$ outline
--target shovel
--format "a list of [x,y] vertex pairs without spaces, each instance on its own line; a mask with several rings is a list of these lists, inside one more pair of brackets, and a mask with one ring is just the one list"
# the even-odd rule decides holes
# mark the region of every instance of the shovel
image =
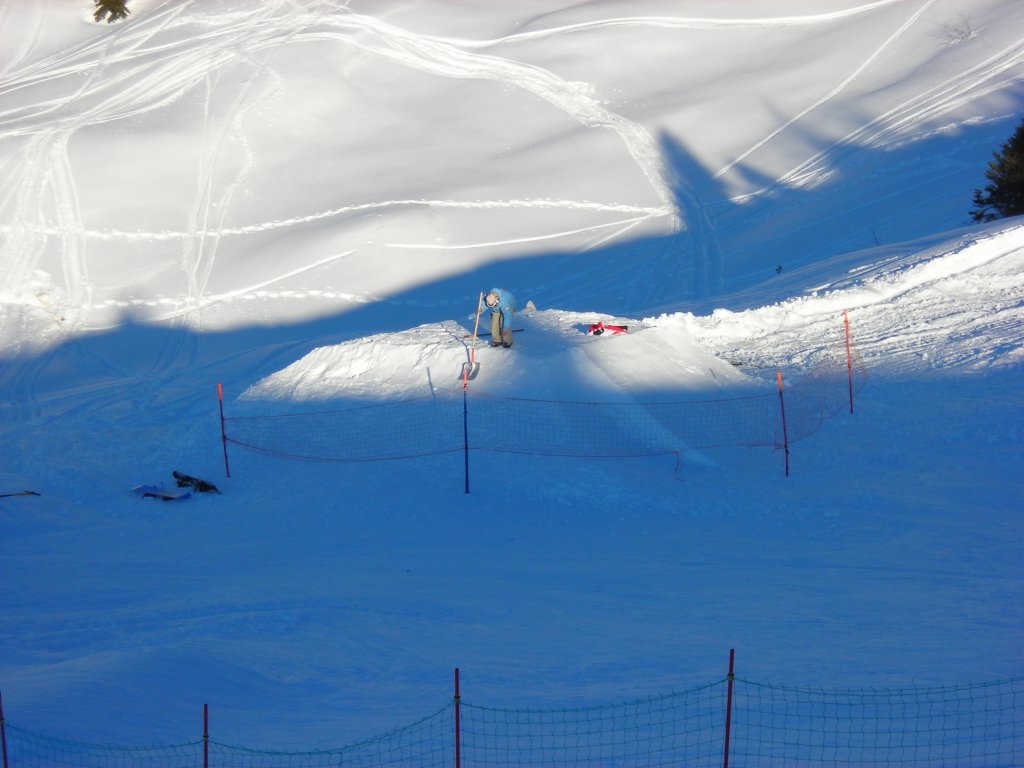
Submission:
[[479,372],[480,364],[475,361],[475,354],[480,314],[482,310],[483,292],[481,292],[479,296],[472,343],[470,350],[470,362],[463,362],[463,368],[461,376],[465,386],[468,381],[476,378]]

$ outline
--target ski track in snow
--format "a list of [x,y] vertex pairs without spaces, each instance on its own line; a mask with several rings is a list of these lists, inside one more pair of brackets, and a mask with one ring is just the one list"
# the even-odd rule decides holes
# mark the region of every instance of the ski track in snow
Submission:
[[18,37],[16,50],[6,52],[10,57],[0,69],[0,79],[26,59],[38,42],[43,18],[40,5],[35,3],[16,6],[12,3],[2,3],[0,7],[0,29],[17,26],[22,32]]
[[[858,276],[781,303],[741,313],[720,310],[707,317],[676,315],[644,321],[655,325],[670,324],[685,316],[699,342],[725,359],[742,361],[744,365],[773,371],[777,368],[798,371],[842,347],[842,312],[849,310],[852,342],[870,369],[890,375],[916,374],[939,369],[977,369],[1019,363],[1022,351],[1015,331],[1024,326],[1024,225],[1003,225],[953,251],[929,257],[926,252],[892,260]],[[751,335],[752,328],[761,327],[761,333]]]
[[[625,215],[601,224],[522,237],[460,243],[384,242],[394,249],[451,250],[497,247],[604,231],[588,248],[622,237],[648,220],[675,215],[659,149],[645,128],[603,108],[587,83],[568,82],[539,67],[474,51],[621,25],[693,28],[741,26],[789,26],[822,24],[892,6],[896,0],[885,0],[835,12],[789,17],[731,19],[643,17],[610,19],[554,27],[479,41],[416,34],[334,4],[319,4],[314,11],[279,2],[265,5],[255,17],[250,13],[204,15],[198,2],[167,3],[76,48],[23,67],[16,66],[32,47],[27,42],[0,81],[0,95],[86,77],[64,97],[0,111],[0,140],[26,142],[18,160],[8,157],[5,170],[23,182],[8,185],[0,209],[13,213],[0,228],[5,237],[0,252],[0,291],[13,296],[26,293],[36,266],[52,242],[59,244],[70,329],[82,328],[90,311],[145,307],[157,310],[155,320],[201,326],[203,310],[216,304],[254,298],[273,300],[310,298],[361,303],[387,300],[367,293],[327,290],[272,290],[274,284],[350,254],[336,254],[239,289],[212,294],[207,289],[222,238],[270,232],[353,214],[408,207],[492,210],[567,209]],[[414,69],[444,77],[485,79],[533,93],[587,126],[615,131],[663,204],[654,206],[553,199],[464,201],[415,199],[378,201],[241,226],[226,225],[229,211],[254,162],[242,125],[245,115],[267,99],[274,86],[256,86],[263,79],[275,79],[259,54],[295,43],[326,40],[354,47]],[[156,111],[196,89],[204,90],[206,110],[201,160],[186,229],[180,231],[94,230],[83,223],[67,147],[75,132],[86,126]],[[1024,42],[994,53],[982,63],[864,125],[746,198],[764,194],[781,185],[812,184],[834,166],[838,155],[854,145],[885,146],[900,140],[923,123],[1016,79],[1014,72],[1024,60]],[[187,278],[186,295],[133,300],[93,298],[86,256],[90,242],[181,242],[181,271]],[[685,185],[676,187],[704,296],[716,289],[721,267],[715,233],[697,193]],[[852,73],[831,91],[715,173],[722,176],[787,129],[844,90],[936,3],[927,0]],[[224,66],[241,62],[250,68],[227,115],[213,121],[209,112],[210,99]],[[241,148],[242,160],[225,160],[228,143]],[[167,349],[165,359],[174,360],[182,350]],[[98,330],[117,326],[94,322],[88,327]]]
[[[206,297],[205,292],[221,238],[275,230],[349,214],[411,205],[470,209],[559,208],[630,214],[629,219],[604,225],[627,233],[641,220],[675,216],[658,146],[643,127],[603,108],[586,84],[566,82],[549,71],[519,62],[468,52],[473,45],[419,35],[348,11],[341,5],[321,5],[317,13],[285,4],[267,4],[255,19],[250,13],[203,16],[200,3],[167,4],[80,47],[8,73],[0,84],[0,97],[37,86],[50,85],[85,74],[87,80],[64,97],[0,111],[0,140],[28,139],[29,146],[17,168],[8,167],[8,174],[21,180],[46,179],[38,186],[20,182],[9,186],[20,190],[13,215],[0,228],[6,237],[0,260],[5,275],[0,291],[21,295],[51,238],[61,241],[64,279],[71,304],[86,313],[91,307],[87,284],[86,243],[108,240],[151,241],[183,241],[182,269],[188,280],[187,294],[169,316],[198,318],[195,310],[228,296]],[[246,145],[241,123],[245,113],[261,103],[247,95],[264,68],[258,54],[290,44],[326,40],[355,47],[415,69],[445,77],[486,79],[535,94],[587,126],[615,131],[663,204],[655,207],[562,200],[520,200],[465,202],[438,200],[383,201],[328,210],[286,220],[230,228],[224,224],[234,197],[252,163],[251,158],[221,190],[214,187],[226,140],[231,137]],[[67,156],[67,144],[76,131],[90,125],[142,115],[177,101],[195,88],[206,87],[207,99],[219,72],[230,63],[249,62],[253,70],[220,128],[207,121],[189,228],[179,232],[99,231],[88,229],[76,213],[74,180]],[[174,30],[187,26],[206,30],[175,40]],[[500,241],[504,246],[534,240],[540,236]],[[58,209],[50,217],[37,215],[51,207]],[[392,247],[416,247],[411,243],[392,243]],[[557,240],[564,231],[543,236]]]
[[[659,148],[643,127],[605,109],[591,94],[589,84],[567,82],[539,67],[471,51],[620,25],[690,28],[814,25],[890,6],[894,0],[886,0],[830,13],[799,16],[732,19],[644,17],[607,19],[477,41],[419,35],[336,6],[321,5],[318,12],[270,3],[254,18],[249,14],[204,16],[196,3],[164,4],[129,26],[117,27],[93,42],[18,70],[13,63],[0,85],[0,95],[86,73],[86,81],[65,98],[0,112],[0,138],[33,136],[19,177],[39,177],[40,167],[51,172],[41,189],[20,192],[14,222],[0,226],[7,239],[0,256],[7,278],[1,288],[15,294],[22,290],[51,236],[62,242],[64,280],[72,306],[88,311],[86,243],[110,241],[183,241],[182,269],[188,280],[187,293],[162,320],[185,317],[198,322],[198,309],[239,295],[205,296],[220,238],[272,231],[349,214],[405,206],[446,207],[470,209],[559,208],[631,214],[630,218],[600,226],[613,230],[590,247],[621,237],[647,219],[675,216]],[[230,227],[224,225],[232,201],[247,172],[243,167],[222,191],[214,189],[216,169],[227,137],[246,143],[240,121],[260,100],[245,101],[254,81],[265,69],[255,54],[310,39],[338,41],[417,69],[446,77],[487,79],[531,92],[588,126],[616,131],[663,204],[657,207],[560,200],[455,201],[433,200],[386,201],[343,207],[284,220]],[[220,69],[241,59],[253,67],[221,129],[207,123],[189,229],[176,232],[91,230],[75,214],[73,177],[67,158],[67,144],[74,132],[88,125],[140,115],[160,108],[205,85],[208,97]],[[714,234],[698,195],[684,185],[677,192],[701,262],[697,271],[707,281],[720,272]],[[432,247],[459,249],[513,245],[548,238],[554,240],[586,230],[570,230],[522,238]],[[720,176],[829,97],[825,98],[719,170]],[[44,208],[48,195],[60,203],[50,225],[29,214]],[[198,34],[164,43],[164,37],[185,26],[202,28]],[[423,248],[424,243],[387,243],[395,248]],[[140,303],[104,301],[97,306],[136,306]],[[122,67],[114,77],[103,74],[118,64]],[[782,183],[802,170],[797,168],[775,183]],[[703,294],[720,286],[704,282]],[[824,154],[804,165],[821,164]],[[916,20],[934,0],[915,13]],[[867,67],[881,49],[857,71]]]
[[[801,120],[813,111],[829,101],[844,90],[863,72],[888,48],[903,35],[906,30],[915,22],[933,5],[936,0],[928,0],[909,20],[894,33],[848,77],[818,101],[803,110],[749,149],[741,153],[728,164],[712,175],[714,179],[720,178],[744,161],[751,155],[770,141]],[[786,176],[776,182],[781,182]]]
[[[336,254],[248,286],[216,294],[206,292],[221,239],[285,229],[346,215],[406,207],[494,210],[569,209],[626,215],[599,225],[520,238],[453,244],[386,242],[391,249],[452,250],[511,245],[608,229],[597,243],[615,239],[647,220],[675,215],[659,149],[644,128],[602,107],[588,84],[568,82],[539,67],[474,51],[621,25],[640,25],[685,28],[814,25],[891,6],[896,0],[884,0],[837,12],[790,17],[734,19],[635,17],[559,26],[482,41],[420,35],[347,10],[342,5],[320,4],[315,12],[288,4],[267,4],[255,17],[250,13],[205,15],[197,2],[167,3],[72,50],[20,67],[38,33],[38,14],[28,40],[7,67],[0,85],[0,95],[86,76],[64,97],[0,111],[0,140],[25,142],[17,162],[8,157],[5,170],[23,182],[7,185],[0,208],[14,213],[0,229],[6,237],[0,252],[4,293],[22,293],[50,241],[58,241],[72,327],[78,327],[91,309],[146,307],[158,309],[157,320],[201,324],[202,310],[218,303],[256,297],[269,300],[315,298],[363,303],[384,300],[380,296],[332,290],[272,290],[272,284],[349,255]],[[615,131],[663,204],[650,206],[549,199],[469,201],[415,199],[378,201],[241,226],[226,226],[227,214],[254,161],[241,125],[246,114],[267,99],[274,86],[256,87],[260,78],[274,78],[258,54],[295,43],[326,40],[352,46],[414,69],[444,77],[485,79],[533,93],[587,126]],[[156,111],[197,88],[205,92],[206,113],[200,166],[185,231],[93,230],[82,221],[67,146],[75,132],[86,126]],[[1018,42],[990,55],[984,62],[876,118],[747,197],[763,194],[780,185],[811,184],[835,165],[837,155],[853,145],[885,146],[900,140],[922,124],[992,90],[1006,87],[1024,58],[1024,43]],[[92,300],[86,253],[89,242],[120,241],[146,242],[181,241],[181,269],[188,279],[186,295],[141,300]],[[787,129],[844,90],[936,3],[927,0],[848,77],[828,93],[715,173],[722,176]],[[719,258],[713,232],[697,193],[684,186],[677,190],[693,242],[701,247],[699,270],[707,280]],[[213,122],[208,107],[223,67],[241,61],[251,68],[227,115]],[[229,143],[242,147],[243,158],[225,178],[225,150]],[[169,365],[182,350],[164,349],[156,369]],[[31,372],[26,372],[18,388],[31,389]]]
[[[770,193],[780,186],[811,186],[833,173],[839,157],[852,151],[861,152],[865,147],[881,149],[894,146],[918,134],[922,125],[990,93],[1006,88],[1021,80],[1020,75],[1014,73],[1024,62],[1024,41],[1019,41],[995,53],[983,62],[861,126],[830,146],[782,175],[770,184],[758,190],[731,198],[732,202],[740,202]],[[843,90],[855,76],[851,77],[825,98],[810,107],[745,153],[740,159],[761,148],[784,129],[791,126]],[[734,167],[739,159],[715,173],[716,179]]]
[[580,32],[619,26],[635,26],[677,29],[715,29],[743,27],[807,26],[830,22],[858,15],[896,4],[903,0],[881,0],[872,3],[829,13],[779,17],[720,18],[704,17],[657,17],[653,16],[623,17],[553,27],[505,36],[491,40],[472,43],[465,41],[458,41],[462,46],[491,47],[502,44],[540,39]]

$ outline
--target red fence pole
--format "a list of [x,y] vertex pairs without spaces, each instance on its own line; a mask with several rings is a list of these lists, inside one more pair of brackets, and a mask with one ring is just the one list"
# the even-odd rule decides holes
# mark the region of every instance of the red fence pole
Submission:
[[468,406],[467,391],[464,387],[463,394],[463,419],[464,441],[464,466],[465,494],[470,494],[470,467],[469,452],[468,429]]
[[789,477],[789,456],[788,435],[783,394],[782,373],[778,370],[777,375],[778,388],[780,404],[783,432],[783,444],[785,455],[785,475]]
[[848,314],[848,310],[844,310],[844,320],[847,360],[848,376],[850,413],[853,414],[854,410],[853,393],[852,364],[852,358],[850,338],[850,328]]
[[227,444],[225,428],[225,421],[223,403],[223,393],[221,383],[217,383],[218,398],[220,413],[220,421],[222,437],[222,443],[225,467],[226,471],[226,476],[230,479],[230,471],[228,457]]
[[0,694],[0,744],[2,744],[2,754],[3,768],[9,768],[5,728],[5,721],[3,713],[2,694]]
[[460,686],[459,669],[455,667],[454,674],[455,691],[454,696],[454,718],[455,740],[455,768],[461,768],[461,735],[460,712]]
[[203,710],[203,764],[204,768],[209,768],[209,759],[208,752],[209,740],[208,717],[208,704],[204,703]]
[[734,677],[734,649],[730,649],[729,662],[729,670],[727,678],[727,703],[725,727],[724,749],[723,768],[728,768],[729,764],[732,708]]

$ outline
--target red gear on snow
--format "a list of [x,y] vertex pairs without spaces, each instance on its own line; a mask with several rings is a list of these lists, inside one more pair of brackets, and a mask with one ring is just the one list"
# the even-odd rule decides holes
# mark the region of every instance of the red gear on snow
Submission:
[[591,335],[601,335],[605,333],[609,333],[613,335],[620,335],[628,332],[628,326],[610,325],[606,325],[599,321],[589,327],[587,333]]

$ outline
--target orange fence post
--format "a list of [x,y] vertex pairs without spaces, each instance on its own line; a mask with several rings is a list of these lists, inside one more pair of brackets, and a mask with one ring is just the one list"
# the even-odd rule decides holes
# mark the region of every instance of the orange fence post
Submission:
[[781,371],[777,371],[777,378],[780,406],[783,432],[783,444],[785,455],[785,475],[789,477],[789,457],[788,434],[783,393],[783,387]]
[[852,362],[852,357],[850,337],[850,327],[848,315],[848,310],[844,310],[844,316],[845,336],[847,360],[849,395],[849,403],[850,413],[853,414],[854,410],[853,394]]

